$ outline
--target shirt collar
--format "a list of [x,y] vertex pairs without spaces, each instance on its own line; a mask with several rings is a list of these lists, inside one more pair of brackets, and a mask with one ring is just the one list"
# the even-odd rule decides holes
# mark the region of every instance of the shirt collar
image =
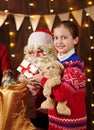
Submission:
[[63,61],[70,57],[71,55],[75,53],[75,49],[70,50],[67,54],[62,55],[62,56],[58,54],[58,59],[61,61]]

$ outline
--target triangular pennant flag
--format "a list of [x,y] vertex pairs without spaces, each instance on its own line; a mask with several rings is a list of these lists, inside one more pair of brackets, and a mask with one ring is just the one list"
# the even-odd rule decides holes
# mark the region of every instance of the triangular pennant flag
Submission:
[[33,15],[29,17],[30,21],[30,22],[32,26],[33,31],[35,31],[37,27],[38,23],[40,19],[40,15]]
[[0,12],[0,28],[2,26],[6,19],[8,14]]
[[14,14],[14,15],[16,26],[17,32],[19,30],[23,22],[25,16],[21,14]]
[[45,20],[50,31],[52,30],[53,23],[54,21],[55,15],[44,15]]
[[59,17],[61,21],[66,20],[70,19],[69,18],[69,13],[65,13],[61,14],[58,14]]
[[73,16],[79,25],[81,26],[82,22],[82,16],[83,10],[81,9],[82,10],[73,11],[71,12]]
[[94,6],[90,6],[90,7],[85,8],[85,10],[88,14],[89,12],[89,15],[94,22]]

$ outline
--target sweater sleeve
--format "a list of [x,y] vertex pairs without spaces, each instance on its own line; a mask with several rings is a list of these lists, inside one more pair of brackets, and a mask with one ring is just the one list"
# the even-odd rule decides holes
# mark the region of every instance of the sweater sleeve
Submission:
[[73,95],[77,95],[77,93],[82,93],[82,91],[85,91],[85,87],[86,83],[85,85],[86,80],[85,73],[83,65],[82,65],[78,63],[77,62],[74,66],[74,64],[66,68],[65,67],[63,78],[62,76],[62,80],[61,84],[53,88],[53,93],[52,91],[55,100],[58,101],[63,101],[67,100],[73,96]]

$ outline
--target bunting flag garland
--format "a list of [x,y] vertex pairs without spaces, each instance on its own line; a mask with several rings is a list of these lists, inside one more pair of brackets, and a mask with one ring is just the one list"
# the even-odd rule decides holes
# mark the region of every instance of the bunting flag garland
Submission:
[[89,12],[89,15],[94,22],[94,6],[89,7],[85,8],[85,10],[88,14]]
[[1,10],[0,12],[0,28],[2,26],[6,19],[8,14],[4,13],[3,14]]
[[45,20],[47,24],[50,31],[52,30],[53,23],[54,21],[55,15],[44,15]]
[[83,10],[81,9],[82,10],[73,11],[72,14],[74,18],[75,18],[79,25],[80,27],[82,23],[82,16]]
[[65,13],[61,14],[58,14],[59,17],[61,21],[66,20],[70,19],[69,18],[69,13]]
[[35,31],[37,27],[38,23],[40,19],[40,15],[34,15],[29,17],[31,25],[32,25],[33,31]]
[[[17,31],[19,30],[23,22],[25,17],[29,17],[29,18],[33,31],[35,31],[38,25],[41,15],[35,15],[31,16],[29,15],[21,14],[7,13],[0,11],[0,27],[3,25],[8,15],[11,14],[14,16],[16,27]],[[81,26],[82,20],[83,10],[84,10],[88,13],[89,13],[90,18],[94,21],[94,15],[93,11],[94,9],[94,5],[80,10],[72,11],[71,12],[73,16],[79,25],[80,26]],[[47,15],[43,15],[43,16],[45,19],[47,25],[50,31],[52,30],[52,28],[54,21],[56,15],[54,14],[49,14]],[[60,19],[61,20],[68,20],[69,18],[70,12],[65,12],[67,13],[58,14],[58,16]]]
[[19,30],[23,22],[25,16],[24,15],[16,14],[14,15],[16,26],[17,32]]

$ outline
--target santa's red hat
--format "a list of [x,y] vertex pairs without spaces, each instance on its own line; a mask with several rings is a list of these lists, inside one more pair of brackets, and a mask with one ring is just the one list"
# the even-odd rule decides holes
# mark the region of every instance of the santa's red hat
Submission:
[[36,46],[39,45],[37,46],[48,45],[52,45],[53,43],[53,36],[51,32],[49,30],[45,29],[40,29],[32,33],[31,34],[28,39],[28,43],[26,44],[29,46],[33,46],[31,45]]

